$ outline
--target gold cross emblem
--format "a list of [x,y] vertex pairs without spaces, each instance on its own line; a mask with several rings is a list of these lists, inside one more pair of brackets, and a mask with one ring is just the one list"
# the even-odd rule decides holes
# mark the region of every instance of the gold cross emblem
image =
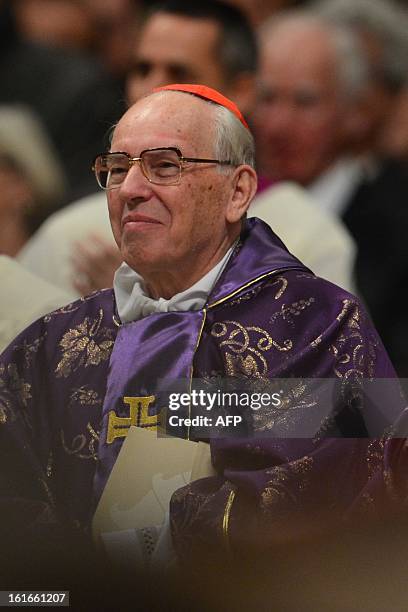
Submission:
[[107,437],[107,444],[111,444],[116,438],[126,437],[130,426],[135,426],[157,430],[159,423],[159,415],[149,416],[148,413],[149,407],[155,400],[155,396],[145,396],[143,397],[124,397],[122,401],[129,406],[129,417],[121,417],[117,416],[114,410],[109,411]]

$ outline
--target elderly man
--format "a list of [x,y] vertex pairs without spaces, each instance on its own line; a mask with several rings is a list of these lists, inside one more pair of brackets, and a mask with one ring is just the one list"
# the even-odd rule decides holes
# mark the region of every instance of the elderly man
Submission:
[[[139,34],[133,43],[132,62],[126,81],[126,97],[128,104],[132,104],[155,87],[174,82],[204,83],[219,90],[237,103],[244,114],[250,111],[255,99],[254,83],[257,59],[256,37],[244,15],[236,8],[219,0],[207,0],[195,4],[187,0],[166,0],[152,3],[148,10]],[[31,271],[51,283],[73,293],[73,297],[90,293],[93,289],[111,286],[114,272],[121,262],[120,256],[113,242],[106,206],[106,200],[103,194],[94,194],[51,216],[19,256],[20,262]]]
[[[243,15],[235,8],[217,0],[206,0],[196,4],[186,0],[168,0],[151,6],[133,51],[133,66],[127,78],[127,97],[129,103],[134,103],[153,88],[172,82],[200,82],[218,89],[236,103],[244,114],[250,111],[254,96],[254,81],[257,57],[255,36]],[[75,295],[86,295],[93,290],[111,286],[114,272],[121,262],[120,255],[114,245],[104,195],[100,194],[82,200],[50,217],[19,255],[20,262],[32,272],[70,292],[76,287]],[[355,250],[353,241],[342,223],[316,209],[301,189],[295,190],[292,185],[273,186],[255,200],[252,214],[265,220],[283,240],[289,249],[317,274],[349,290],[353,289],[352,274]]]
[[86,530],[130,425],[154,429],[159,424],[161,380],[232,378],[249,381],[253,388],[269,379],[301,377],[302,381],[279,410],[262,407],[253,419],[254,438],[226,437],[211,441],[212,461],[218,475],[194,482],[175,493],[169,506],[173,541],[180,558],[202,548],[238,550],[247,544],[267,547],[279,537],[288,538],[318,529],[343,515],[358,498],[382,457],[375,443],[368,445],[364,439],[336,439],[330,436],[375,436],[399,411],[398,402],[387,402],[387,416],[380,409],[374,432],[365,421],[367,405],[356,402],[359,392],[319,414],[318,392],[311,388],[306,378],[330,378],[359,385],[364,377],[394,377],[393,370],[378,338],[359,303],[350,294],[316,277],[288,252],[269,227],[258,220],[243,220],[256,189],[253,138],[237,106],[207,86],[176,85],[158,90],[132,106],[115,127],[110,152],[98,156],[94,164],[98,183],[106,190],[113,232],[125,262],[116,274],[114,290],[104,290],[45,316],[19,335],[3,355],[0,371],[0,449],[2,466],[1,508],[9,512],[6,533],[25,537],[48,524],[60,524],[64,534]]

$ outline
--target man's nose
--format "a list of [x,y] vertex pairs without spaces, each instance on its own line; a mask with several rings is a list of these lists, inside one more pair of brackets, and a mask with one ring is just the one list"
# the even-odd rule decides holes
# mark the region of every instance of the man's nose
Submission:
[[124,179],[119,188],[119,196],[127,201],[131,201],[135,199],[147,199],[151,194],[151,184],[143,174],[140,162],[133,162],[130,167]]

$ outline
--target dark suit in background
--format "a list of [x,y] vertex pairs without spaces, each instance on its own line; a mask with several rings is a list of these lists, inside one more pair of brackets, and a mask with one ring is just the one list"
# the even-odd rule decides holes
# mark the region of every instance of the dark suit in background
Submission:
[[384,160],[378,165],[378,171],[373,178],[361,184],[352,198],[343,216],[343,220],[357,242],[358,250],[355,271],[358,290],[366,303],[376,326],[400,376],[408,377],[408,310],[407,306],[408,286],[408,174],[405,168],[396,161]]

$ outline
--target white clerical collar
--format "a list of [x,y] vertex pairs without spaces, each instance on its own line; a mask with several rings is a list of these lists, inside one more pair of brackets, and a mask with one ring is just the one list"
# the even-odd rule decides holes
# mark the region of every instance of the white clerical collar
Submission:
[[162,312],[197,310],[203,307],[209,294],[225,267],[235,245],[235,243],[227,252],[220,262],[195,284],[186,290],[175,295],[168,300],[163,298],[153,299],[146,294],[143,278],[124,262],[115,273],[113,287],[119,316],[122,322],[126,323],[138,320],[153,313]]

